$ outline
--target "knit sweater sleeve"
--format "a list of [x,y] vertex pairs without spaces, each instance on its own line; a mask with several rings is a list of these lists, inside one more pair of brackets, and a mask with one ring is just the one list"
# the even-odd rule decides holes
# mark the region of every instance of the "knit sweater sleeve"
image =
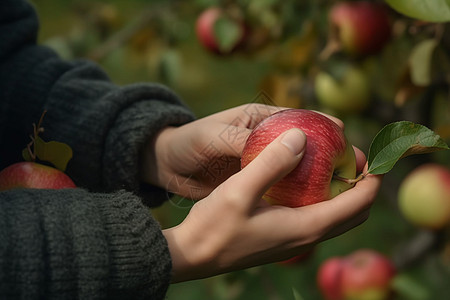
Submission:
[[170,281],[171,265],[166,243],[157,223],[150,216],[147,210],[136,196],[128,192],[119,192],[112,194],[91,193],[82,189],[44,190],[21,189],[12,191],[0,192],[0,299],[163,299]]
[[[0,13],[0,169],[20,159],[21,150],[27,143],[32,123],[38,120],[43,111],[47,110],[44,122],[44,139],[65,142],[73,148],[73,156],[66,171],[80,188],[63,190],[17,190],[0,193],[0,298],[5,299],[62,299],[111,299],[124,297],[162,299],[170,282],[171,262],[168,248],[159,226],[140,199],[145,199],[147,204],[155,206],[166,199],[165,191],[152,186],[143,187],[138,179],[138,157],[144,143],[165,126],[177,126],[193,120],[193,115],[173,92],[158,84],[140,83],[122,87],[113,84],[99,66],[94,63],[82,60],[70,62],[61,60],[52,50],[35,44],[39,20],[30,4],[22,0],[1,0]],[[137,198],[136,193],[141,193],[142,197]]]

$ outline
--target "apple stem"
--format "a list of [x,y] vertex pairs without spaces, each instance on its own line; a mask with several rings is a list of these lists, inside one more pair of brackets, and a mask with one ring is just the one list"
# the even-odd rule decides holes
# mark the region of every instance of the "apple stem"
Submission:
[[359,176],[354,179],[350,179],[341,177],[335,174],[333,174],[333,179],[335,179],[346,183],[352,185],[358,182],[363,179],[367,176],[367,173],[361,173]]
[[[29,153],[32,160],[33,161],[37,160],[36,159],[36,149],[35,142],[37,138],[40,133],[44,132],[44,128],[41,127],[43,120],[44,117],[47,111],[45,110],[44,110],[40,118],[37,127],[35,123],[31,124],[33,125],[33,135],[30,135],[30,137],[31,141],[27,144],[27,148]],[[31,149],[31,146],[33,146],[33,149]]]
[[341,50],[342,49],[342,45],[335,37],[331,37],[328,41],[324,48],[319,54],[319,58],[321,61],[325,61],[329,59],[333,54]]

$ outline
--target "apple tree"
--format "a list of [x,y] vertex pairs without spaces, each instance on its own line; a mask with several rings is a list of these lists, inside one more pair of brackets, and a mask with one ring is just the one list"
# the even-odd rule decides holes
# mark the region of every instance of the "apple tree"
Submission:
[[[34,0],[42,21],[41,42],[53,48],[65,58],[85,57],[99,62],[118,85],[138,81],[157,81],[168,85],[179,93],[198,116],[249,102],[260,102],[289,107],[319,110],[340,117],[344,122],[347,139],[370,156],[372,140],[388,124],[407,122],[420,125],[407,132],[416,137],[431,131],[445,143],[450,144],[450,0],[318,0],[296,1],[254,0],[88,1]],[[420,153],[412,137],[404,140],[402,132],[383,159],[394,159],[396,163],[384,177],[384,182],[368,221],[347,233],[318,245],[306,255],[302,254],[290,263],[272,264],[202,280],[174,285],[169,288],[168,299],[323,299],[316,279],[319,269],[325,261],[334,257],[345,257],[362,248],[380,252],[395,265],[396,273],[389,285],[392,299],[419,300],[447,298],[450,293],[450,211],[450,151],[444,151],[410,156],[397,161],[399,149]],[[153,212],[164,227],[179,223],[193,205],[189,199],[174,198]],[[383,139],[405,129],[408,123],[399,129],[390,127],[377,137]],[[435,167],[421,175],[423,165]],[[440,226],[423,226],[424,219]]]

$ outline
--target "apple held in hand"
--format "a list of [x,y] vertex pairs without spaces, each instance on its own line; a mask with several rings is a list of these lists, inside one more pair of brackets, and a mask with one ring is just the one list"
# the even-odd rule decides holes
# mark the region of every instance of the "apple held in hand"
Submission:
[[299,128],[305,133],[307,138],[304,156],[296,168],[269,189],[263,197],[268,203],[292,207],[298,207],[315,203],[330,199],[353,186],[348,183],[333,178],[334,174],[340,177],[351,179],[356,177],[356,162],[355,155],[352,145],[348,143],[343,131],[338,125],[324,115],[312,111],[301,109],[288,109],[273,114],[262,121],[257,125],[249,136],[244,147],[241,159],[241,167],[243,168],[251,162],[267,145],[282,133],[291,128]]
[[34,162],[20,162],[11,165],[4,169],[0,173],[0,190],[7,190],[15,188],[27,188],[50,189],[75,188],[76,187],[73,181],[64,173],[58,169]]
[[443,228],[450,223],[450,170],[436,163],[430,163],[418,167],[409,174],[402,182],[399,188],[398,199],[399,208],[404,217],[412,223],[418,226],[435,230]]
[[381,254],[373,250],[367,249],[360,249],[345,257],[333,257],[323,262],[319,269],[317,278],[319,287],[326,300],[351,300],[355,299],[362,300],[381,300],[388,299],[391,294],[391,290],[390,283],[395,274],[395,269],[391,261]]
[[348,53],[355,55],[365,55],[377,53],[381,50],[390,39],[392,30],[387,8],[381,4],[367,1],[355,1],[353,2],[339,2],[332,7],[330,13],[329,18],[332,28],[332,32],[336,34],[337,43]]

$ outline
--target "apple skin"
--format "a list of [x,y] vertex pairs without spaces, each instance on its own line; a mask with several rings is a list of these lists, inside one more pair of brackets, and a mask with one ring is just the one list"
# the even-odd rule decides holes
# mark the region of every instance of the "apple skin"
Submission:
[[[244,38],[244,33],[241,38],[237,40],[235,44],[227,51],[220,49],[219,43],[215,35],[214,28],[215,23],[221,18],[227,17],[224,11],[217,7],[210,7],[205,10],[201,13],[197,19],[195,29],[197,38],[204,47],[206,49],[211,52],[215,54],[224,55],[230,53],[235,49],[243,42]],[[242,32],[245,32],[245,27],[243,23],[233,19],[229,18],[229,19],[234,21],[241,28]]]
[[56,189],[71,188],[75,188],[76,186],[72,180],[65,173],[55,168],[32,162],[18,162],[7,167],[0,172],[0,191],[18,188]]
[[333,174],[346,178],[356,178],[356,161],[353,147],[348,142],[343,131],[338,125],[322,114],[313,111],[302,109],[287,109],[273,114],[259,123],[250,134],[245,144],[241,159],[241,168],[245,167],[271,142],[282,133],[292,128],[299,128],[304,132],[307,138],[305,153],[301,161],[296,168],[270,188],[262,198],[271,204],[298,207],[328,200],[353,186],[333,178]]
[[362,111],[367,108],[370,103],[370,84],[367,76],[361,68],[354,66],[347,66],[342,77],[338,80],[331,75],[324,71],[320,72],[316,75],[314,86],[316,95],[319,102],[324,108],[330,109],[339,113],[357,113]]
[[367,55],[374,54],[382,50],[391,37],[392,27],[387,8],[384,5],[367,1],[356,1],[354,2],[339,2],[331,8],[329,18],[334,30],[337,34],[338,41],[346,52],[353,55]]
[[398,202],[400,211],[407,220],[420,227],[433,230],[441,229],[450,223],[450,170],[436,163],[429,163],[419,166],[407,175],[400,185],[398,195]]
[[390,285],[392,279],[396,273],[393,263],[386,257],[377,251],[370,249],[359,249],[347,256],[343,257],[333,257],[323,262],[319,269],[317,279],[319,287],[326,300],[351,300],[355,299],[362,300],[384,300],[389,298],[392,292]]

